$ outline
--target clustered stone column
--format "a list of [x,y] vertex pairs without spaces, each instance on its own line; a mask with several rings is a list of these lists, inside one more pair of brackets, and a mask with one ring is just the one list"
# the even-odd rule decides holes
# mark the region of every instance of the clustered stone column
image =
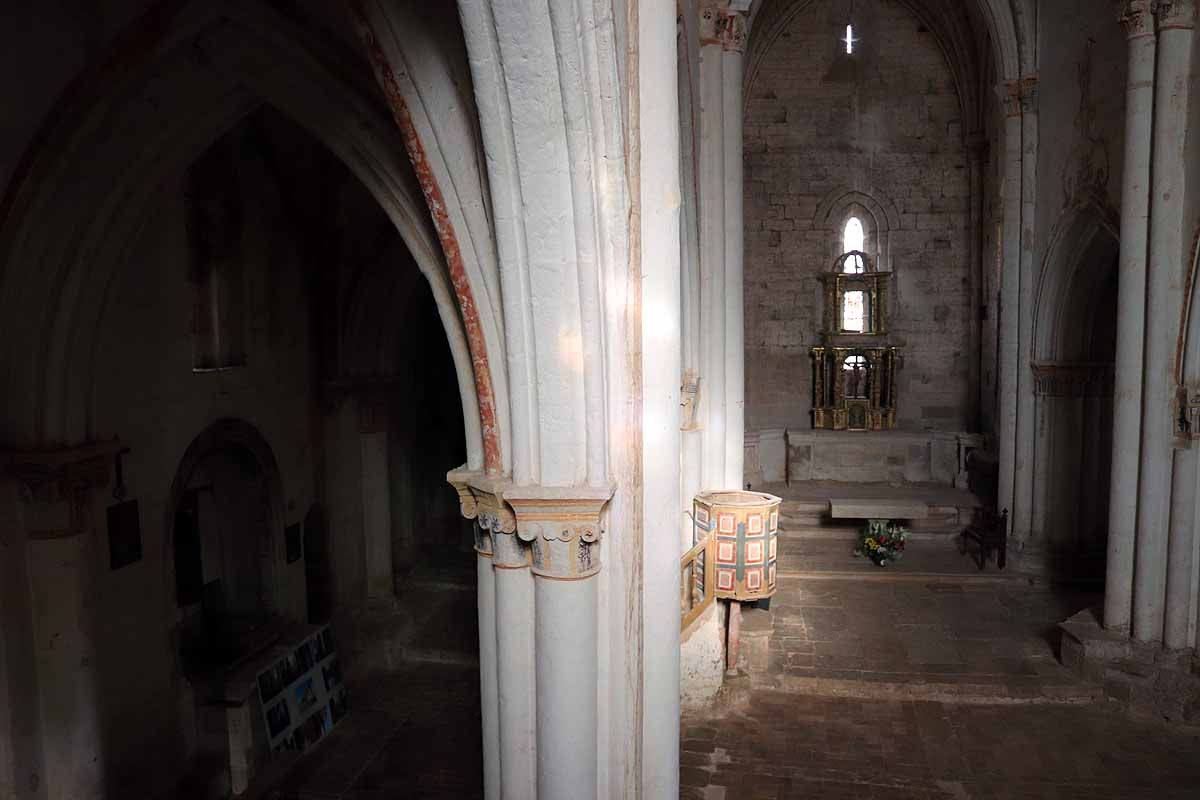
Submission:
[[[487,796],[522,798],[595,796],[597,781],[598,580],[604,507],[613,495],[613,487],[557,487],[517,486],[476,473],[454,471],[447,478],[459,493],[463,515],[477,521],[477,549],[480,578],[480,657]],[[490,749],[488,732],[496,731],[499,747]]]
[[1032,546],[1032,471],[1035,431],[1035,401],[1031,374],[1034,295],[1034,244],[1033,227],[1035,218],[1038,111],[1038,81],[1035,75],[1002,84],[1005,116],[1004,186],[1003,273],[1001,286],[1000,381],[997,425],[1000,467],[998,506],[1010,510],[1011,529],[1018,551]]
[[8,741],[14,763],[10,768],[0,763],[0,778],[8,770],[19,786],[39,787],[51,797],[101,797],[104,784],[100,709],[102,705],[97,680],[95,594],[98,534],[94,524],[96,491],[110,483],[112,459],[121,448],[115,441],[56,451],[0,454],[0,467],[10,480],[0,481],[0,499],[7,507],[0,510],[0,602],[0,655],[7,661],[0,670],[0,699],[13,731],[0,729],[0,736],[13,735]]
[[[1187,647],[1192,539],[1192,530],[1170,530],[1175,401],[1173,362],[1176,331],[1165,321],[1180,318],[1187,245],[1184,229],[1184,150],[1192,69],[1191,55],[1196,13],[1195,0],[1124,0],[1119,13],[1130,43],[1119,275],[1119,309],[1115,387],[1112,489],[1104,623],[1108,629],[1130,633],[1141,642],[1160,642],[1171,648]],[[1147,319],[1163,321],[1151,327]]]
[[742,489],[744,433],[744,359],[743,260],[744,256],[742,91],[746,32],[743,3],[711,0],[700,5],[700,86],[699,207],[701,288],[700,355],[701,366],[699,399],[703,429],[701,483],[703,489]]

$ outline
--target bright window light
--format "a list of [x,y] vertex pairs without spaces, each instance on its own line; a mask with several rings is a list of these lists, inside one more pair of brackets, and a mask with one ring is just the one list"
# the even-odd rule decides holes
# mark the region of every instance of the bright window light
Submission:
[[846,54],[853,54],[853,49],[854,41],[852,24],[847,24],[846,29],[845,38]]

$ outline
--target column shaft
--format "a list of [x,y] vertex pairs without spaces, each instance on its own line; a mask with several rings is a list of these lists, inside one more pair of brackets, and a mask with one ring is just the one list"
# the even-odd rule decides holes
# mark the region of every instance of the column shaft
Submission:
[[642,720],[641,794],[646,798],[679,796],[680,599],[679,578],[680,553],[678,531],[684,508],[681,496],[680,376],[682,372],[680,236],[680,159],[675,8],[669,4],[646,4],[639,9],[639,119],[641,146],[640,178],[642,266],[642,494],[643,521],[642,554],[644,583],[641,605],[643,639],[642,678],[644,705]]
[[496,583],[493,559],[480,551],[477,555],[478,617],[479,625],[479,655],[484,786],[486,800],[496,800],[501,797],[501,775],[498,664],[496,612]]
[[1194,555],[1196,466],[1197,462],[1195,450],[1173,450],[1174,467],[1171,500],[1165,615],[1164,620],[1164,645],[1171,650],[1181,650],[1194,645],[1192,627],[1196,606],[1193,594],[1196,573]]
[[999,393],[997,413],[997,428],[999,467],[998,508],[1013,510],[1015,494],[1019,355],[1019,326],[1021,222],[1021,116],[1010,109],[1005,120],[1005,162],[1002,255],[1003,259],[1000,294],[999,335]]
[[1038,119],[1036,103],[1036,82],[1022,80],[1021,85],[1021,185],[1019,308],[1015,309],[1019,325],[1019,336],[1017,368],[1017,436],[1014,467],[1015,480],[1011,530],[1018,542],[1035,549],[1043,547],[1045,542],[1035,541],[1033,526],[1033,470],[1035,443],[1035,403],[1032,367],[1035,292],[1034,257],[1037,179]]
[[735,49],[726,49],[722,54],[722,95],[724,130],[724,156],[725,164],[723,180],[725,239],[725,319],[724,323],[725,467],[721,489],[743,489],[744,445],[744,232],[743,145],[743,54]]
[[597,793],[597,579],[566,580],[537,576],[534,580],[536,589],[537,715],[537,788],[540,796],[549,800],[560,798],[594,798]]
[[534,582],[529,566],[520,564],[524,556],[516,535],[502,534],[495,536],[496,555],[495,559],[496,647],[497,658],[501,797],[505,800],[534,800],[538,797],[535,692]]
[[706,44],[701,48],[700,61],[701,134],[700,138],[699,179],[701,294],[701,334],[700,410],[703,428],[702,481],[705,488],[739,488],[722,486],[726,476],[727,427],[726,360],[726,239],[725,172],[726,167],[724,81],[724,53],[721,44]]
[[1145,329],[1145,297],[1149,220],[1151,146],[1156,42],[1148,12],[1143,9],[1139,27],[1130,30],[1121,211],[1117,336],[1114,396],[1114,422],[1104,620],[1106,628],[1128,630],[1131,621],[1141,430],[1142,347]]
[[1184,278],[1184,236],[1185,148],[1191,68],[1191,27],[1166,27],[1159,33],[1155,95],[1149,253],[1147,274],[1146,317],[1162,322],[1146,329],[1144,354],[1143,421],[1134,582],[1133,636],[1141,642],[1162,641],[1163,633],[1174,422],[1174,326],[1169,321],[1178,319]]

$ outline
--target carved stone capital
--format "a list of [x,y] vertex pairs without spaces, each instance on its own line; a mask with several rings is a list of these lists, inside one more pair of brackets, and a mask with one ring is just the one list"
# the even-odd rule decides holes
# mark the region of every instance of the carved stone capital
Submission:
[[[517,527],[516,518],[501,496],[506,483],[486,476],[482,473],[459,469],[447,473],[447,480],[459,494],[460,510],[464,518],[476,520],[475,533],[476,552],[483,556],[495,559],[498,551],[510,556],[515,555],[497,543],[497,534],[515,534]],[[516,563],[510,558],[496,565],[512,567],[528,565],[528,556],[517,554]]]
[[1158,31],[1174,29],[1191,29],[1195,27],[1197,13],[1196,0],[1158,0],[1154,12]]
[[702,0],[700,7],[699,37],[702,45],[719,44],[727,51],[736,52],[744,52],[747,38],[746,17],[740,10],[741,5],[727,0]]
[[1127,37],[1131,39],[1154,34],[1154,0],[1118,0],[1117,6],[1118,20],[1124,29]]
[[602,512],[614,492],[614,487],[534,487],[510,487],[503,492],[503,498],[513,509],[516,516],[518,537],[530,545],[534,574],[562,580],[577,580],[592,576],[600,571],[599,542],[603,533]]
[[30,503],[50,505],[64,502],[67,506],[68,530],[79,533],[88,526],[87,504],[89,491],[110,484],[114,459],[123,450],[120,441],[115,439],[111,441],[91,443],[77,447],[30,451],[0,451],[0,468],[20,484],[23,498]]

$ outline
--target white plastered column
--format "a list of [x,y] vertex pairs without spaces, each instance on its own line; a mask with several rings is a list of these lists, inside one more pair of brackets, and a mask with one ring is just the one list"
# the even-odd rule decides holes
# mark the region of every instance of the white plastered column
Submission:
[[744,309],[743,119],[742,110],[745,33],[745,18],[726,2],[701,3],[699,183],[700,295],[700,373],[699,404],[703,428],[701,481],[703,489],[742,489],[744,447]]
[[529,544],[535,604],[537,795],[543,798],[596,797],[599,786],[598,738],[599,724],[597,697],[599,653],[598,602],[602,522],[601,511],[612,496],[612,487],[514,487],[503,490],[503,498],[516,513],[518,540]]
[[1128,38],[1128,73],[1126,95],[1125,143],[1120,222],[1119,291],[1114,396],[1114,423],[1104,615],[1104,627],[1128,632],[1132,616],[1134,562],[1138,507],[1138,482],[1140,463],[1143,357],[1145,330],[1145,299],[1149,225],[1151,162],[1155,68],[1157,44],[1149,0],[1129,0],[1122,8],[1120,17]]
[[[1171,490],[1173,478],[1175,328],[1166,321],[1179,319],[1185,272],[1184,196],[1185,192],[1185,149],[1191,76],[1192,38],[1196,12],[1194,0],[1176,1],[1156,9],[1158,36],[1154,112],[1152,179],[1148,267],[1146,275],[1146,318],[1162,322],[1146,328],[1144,355],[1145,369],[1142,400],[1143,422],[1135,552],[1132,633],[1137,641],[1162,642],[1165,633]],[[1184,607],[1173,621],[1173,640],[1184,646],[1187,624],[1182,615],[1188,605],[1186,591],[1180,585],[1177,599]],[[1176,543],[1190,553],[1191,541]]]
[[642,682],[645,702],[642,722],[641,797],[670,799],[679,795],[680,622],[678,613],[680,543],[677,534],[682,504],[681,491],[680,373],[682,368],[681,259],[680,237],[681,173],[676,13],[672,3],[649,3],[639,8],[638,63],[639,198],[641,211],[642,339],[642,506],[644,510],[642,627],[644,634]]
[[536,729],[536,673],[534,618],[534,590],[529,547],[516,536],[516,518],[501,496],[508,482],[461,469],[448,473],[447,480],[458,491],[463,516],[476,520],[476,547],[479,578],[479,616],[482,725],[486,798],[538,798]]

